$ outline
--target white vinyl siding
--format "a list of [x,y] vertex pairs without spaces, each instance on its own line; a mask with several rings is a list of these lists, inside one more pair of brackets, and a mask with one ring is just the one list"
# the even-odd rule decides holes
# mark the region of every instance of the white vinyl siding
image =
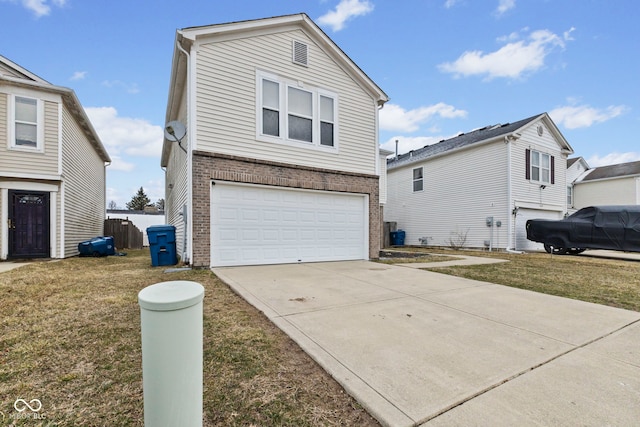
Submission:
[[[507,175],[505,166],[507,149],[504,142],[501,141],[459,151],[455,153],[387,171],[387,202],[384,209],[384,221],[397,221],[397,227],[406,232],[405,245],[421,245],[420,238],[426,238],[429,245],[450,246],[450,240],[467,233],[466,247],[484,247],[484,241],[490,239],[490,228],[485,225],[486,217],[493,216],[495,221],[501,221],[502,227],[494,228],[493,247],[506,247],[507,241]],[[423,180],[429,183],[422,192],[413,192],[413,170],[418,167],[423,167]],[[482,173],[477,173],[479,165],[482,165]]]
[[380,163],[379,168],[380,172],[379,185],[379,202],[382,206],[387,203],[387,169],[386,154],[379,154],[379,161]]
[[63,153],[62,158],[62,169],[64,180],[64,251],[66,257],[78,254],[77,247],[78,243],[103,234],[105,213],[105,166],[99,155],[92,147],[85,134],[65,106],[62,110],[63,131],[62,140]]
[[[360,173],[375,174],[378,143],[376,139],[376,125],[377,109],[374,99],[301,30],[296,30],[202,44],[198,45],[196,78],[197,94],[196,98],[198,149],[206,151],[312,167]],[[334,123],[339,124],[339,154],[330,150],[313,150],[303,143],[296,145],[280,144],[259,140],[257,134],[260,130],[256,108],[262,107],[257,98],[260,94],[256,88],[256,76],[259,71],[270,73],[296,83],[298,89],[305,90],[329,89],[339,96],[339,106],[334,103]],[[291,61],[292,39],[305,42],[309,48],[309,57],[313,59],[308,67],[301,67]],[[331,120],[324,120],[327,125]]]
[[589,206],[598,205],[636,205],[640,204],[640,178],[636,177],[621,177],[621,178],[592,181],[585,181],[579,182],[574,185],[574,207],[578,209]]

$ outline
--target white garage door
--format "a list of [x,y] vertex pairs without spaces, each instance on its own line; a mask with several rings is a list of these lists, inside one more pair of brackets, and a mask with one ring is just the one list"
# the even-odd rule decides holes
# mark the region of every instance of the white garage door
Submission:
[[211,236],[211,266],[228,266],[368,259],[368,196],[359,194],[303,190],[277,187],[217,182],[212,187]]
[[516,225],[516,250],[537,251],[543,251],[544,249],[543,244],[528,240],[526,236],[526,221],[530,219],[544,219],[557,220],[562,219],[562,213],[557,211],[530,209],[520,208],[517,213],[515,225]]

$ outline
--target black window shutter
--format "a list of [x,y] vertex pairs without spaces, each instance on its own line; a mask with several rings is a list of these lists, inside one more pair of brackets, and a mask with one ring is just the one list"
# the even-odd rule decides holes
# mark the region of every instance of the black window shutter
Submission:
[[530,149],[526,149],[525,151],[526,157],[525,161],[526,167],[526,179],[529,180],[530,178]]
[[550,174],[551,184],[555,184],[555,157],[553,156],[551,156],[550,163],[550,169],[551,167]]

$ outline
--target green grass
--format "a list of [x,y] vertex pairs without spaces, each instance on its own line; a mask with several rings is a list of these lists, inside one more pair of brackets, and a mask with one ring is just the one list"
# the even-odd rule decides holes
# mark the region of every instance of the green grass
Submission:
[[425,250],[430,253],[470,255],[506,259],[511,262],[484,265],[429,268],[430,270],[452,275],[560,296],[632,310],[640,311],[640,261],[597,258],[589,256],[562,256],[543,253],[514,254],[495,252],[481,252],[438,250]]

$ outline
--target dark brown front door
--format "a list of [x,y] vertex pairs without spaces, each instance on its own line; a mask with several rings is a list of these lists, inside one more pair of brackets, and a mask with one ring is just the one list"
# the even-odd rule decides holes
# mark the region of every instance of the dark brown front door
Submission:
[[50,257],[50,250],[49,192],[34,192],[15,190],[9,190],[9,220],[8,224],[9,258],[29,258]]

